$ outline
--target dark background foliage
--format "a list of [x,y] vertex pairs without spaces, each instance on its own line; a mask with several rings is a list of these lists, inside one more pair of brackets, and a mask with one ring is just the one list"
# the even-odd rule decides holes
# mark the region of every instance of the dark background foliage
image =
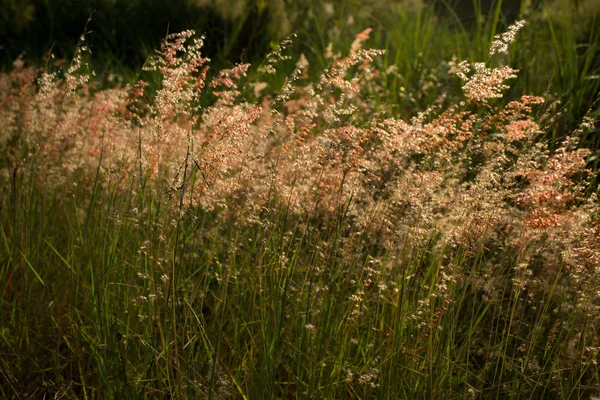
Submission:
[[[104,61],[111,60],[131,68],[139,67],[167,33],[191,29],[201,32],[209,38],[204,52],[212,58],[218,58],[236,62],[243,58],[256,59],[269,50],[271,44],[292,31],[303,30],[305,34],[315,33],[314,29],[301,29],[321,12],[320,1],[289,2],[245,1],[242,9],[227,16],[226,8],[241,6],[232,2],[177,0],[0,0],[2,15],[0,21],[1,63],[6,66],[22,54],[29,60],[39,60],[51,50],[60,58],[70,56],[79,36],[83,32],[87,19],[91,17],[88,29],[93,32],[92,39],[99,58]],[[483,0],[479,5],[470,0],[428,1],[434,5],[437,16],[446,16],[450,13],[456,13],[462,23],[473,24],[478,14],[488,14],[495,8],[495,1]],[[505,19],[509,22],[517,18],[522,0],[508,0],[503,2],[501,9]],[[340,10],[342,3],[346,12],[361,8],[351,1],[335,2],[331,5]],[[282,30],[277,19],[287,18],[296,26]],[[277,7],[285,9],[286,16],[278,14]],[[376,16],[377,10],[369,10]]]

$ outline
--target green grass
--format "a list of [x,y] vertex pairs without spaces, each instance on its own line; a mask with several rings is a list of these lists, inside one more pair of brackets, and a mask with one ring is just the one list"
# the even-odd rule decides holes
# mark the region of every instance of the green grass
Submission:
[[[408,398],[469,397],[473,390],[484,398],[551,397],[586,398],[593,388],[583,384],[598,371],[592,360],[568,370],[556,368],[566,345],[582,353],[587,343],[568,343],[560,337],[567,328],[562,326],[551,348],[545,327],[564,299],[555,293],[558,279],[538,294],[540,305],[536,312],[504,280],[509,270],[495,271],[498,284],[492,295],[474,285],[484,269],[485,252],[455,255],[460,272],[447,283],[441,276],[445,260],[431,248],[405,249],[391,259],[371,239],[358,235],[355,254],[343,255],[343,242],[349,240],[343,210],[324,226],[315,227],[308,216],[291,217],[285,207],[271,209],[261,225],[238,228],[236,221],[197,210],[182,218],[160,209],[163,199],[143,190],[132,196],[111,196],[110,188],[102,187],[84,219],[79,215],[86,204],[77,204],[83,193],[76,191],[60,197],[31,192],[21,194],[13,208],[14,222],[4,221],[2,349],[3,373],[2,396],[6,398],[49,395],[77,398],[231,397],[262,398],[291,397],[306,398]],[[129,204],[138,204],[144,212],[131,216]],[[541,355],[542,365],[532,365],[533,354]],[[390,285],[392,289],[379,294],[378,284]],[[562,323],[580,325],[567,315]],[[155,300],[134,300],[158,294]],[[410,319],[415,312],[423,313],[416,319]]]
[[[504,259],[505,270],[494,271],[495,288],[476,287],[485,269],[486,252],[455,255],[455,270],[449,270],[439,252],[431,248],[406,248],[391,258],[373,240],[361,235],[352,239],[358,250],[345,256],[343,246],[353,232],[345,232],[344,210],[323,226],[315,226],[308,216],[289,216],[286,207],[270,209],[262,225],[237,226],[236,220],[197,210],[182,217],[160,209],[164,199],[138,188],[138,195],[114,196],[103,186],[83,219],[80,191],[59,196],[30,192],[20,194],[11,210],[13,221],[3,220],[3,265],[0,276],[3,288],[2,341],[2,397],[63,396],[70,398],[372,398],[468,398],[474,393],[483,398],[586,398],[596,390],[587,383],[599,372],[593,358],[563,369],[562,352],[584,353],[587,345],[585,337],[572,344],[569,325],[586,327],[586,323],[555,309],[567,301],[556,292],[561,276],[529,300],[505,282],[511,265],[518,260]],[[559,315],[562,324],[552,339],[546,330]],[[129,205],[139,203],[140,215],[131,215]],[[379,283],[391,288],[380,293]],[[441,277],[444,270],[452,279]]]
[[[330,20],[316,13],[291,47],[292,61],[284,61],[276,76],[264,77],[252,66],[232,104],[220,105],[225,115],[218,123],[209,118],[220,86],[172,104],[183,116],[187,110],[199,119],[186,130],[184,158],[152,170],[147,143],[158,138],[142,135],[150,122],[187,127],[185,117],[164,116],[154,102],[167,80],[165,73],[128,71],[152,82],[140,101],[102,114],[103,86],[76,89],[70,98],[60,78],[55,102],[43,100],[36,87],[30,96],[25,81],[11,81],[3,98],[0,189],[0,397],[10,399],[57,398],[88,399],[200,398],[403,399],[589,399],[600,394],[600,340],[598,302],[599,267],[593,246],[598,243],[598,203],[593,194],[594,177],[573,163],[573,171],[560,175],[561,161],[546,161],[587,114],[596,124],[579,134],[580,146],[597,149],[598,35],[594,19],[587,36],[577,36],[571,21],[534,20],[521,32],[509,55],[488,57],[489,42],[505,27],[499,2],[483,25],[469,26],[453,14],[441,19],[429,7],[412,14],[374,10],[350,28],[344,25],[350,3],[342,3]],[[226,117],[241,118],[234,107],[245,102],[263,104],[270,118],[298,117],[291,108],[267,104],[287,81],[301,51],[311,62],[306,82],[301,77],[292,101],[328,96],[353,111],[327,120],[325,101],[315,112],[305,138],[293,137],[304,128],[302,116],[294,120],[297,129],[277,137],[280,126],[265,119],[251,120],[252,127],[269,126],[263,140],[275,140],[277,152],[266,146],[253,154],[284,170],[286,154],[339,128],[390,127],[391,118],[408,120],[436,102],[443,111],[453,104],[473,116],[472,137],[460,142],[458,133],[449,136],[449,152],[437,142],[414,151],[364,159],[381,165],[381,180],[373,180],[367,162],[357,184],[343,164],[358,146],[365,154],[386,152],[378,135],[356,143],[345,137],[322,146],[335,154],[283,185],[230,171],[219,176],[243,187],[228,193],[213,209],[202,202],[220,182],[210,180],[208,167],[189,148],[203,146],[223,156],[209,136]],[[345,70],[345,81],[360,75],[361,92],[345,104],[341,88],[326,84],[311,95],[302,92],[331,61],[325,55],[327,44],[335,40],[334,51],[347,51],[358,31],[373,25],[371,43],[388,51],[373,62],[383,74],[371,83],[355,69]],[[447,71],[453,54],[460,60],[488,61],[493,67],[506,61],[522,71],[503,97],[482,105],[466,104],[459,79]],[[510,145],[496,137],[510,121],[492,118],[502,113],[509,100],[546,91],[548,106],[518,119],[540,121],[541,134]],[[541,210],[526,202],[528,195],[565,220],[554,229],[527,230],[527,212]],[[96,136],[99,144],[89,166],[63,167]],[[130,162],[108,138],[123,126],[137,157]],[[495,149],[486,154],[486,145],[506,144],[506,158],[493,165]],[[46,108],[55,111],[36,126],[24,109],[42,113]],[[260,203],[242,188],[267,185]],[[262,80],[272,85],[256,100],[251,85]],[[332,201],[320,191],[330,177],[334,183]],[[103,118],[114,117],[118,122],[101,129],[94,110]],[[441,111],[434,109],[416,128],[438,120]],[[484,200],[448,195],[439,204],[428,198],[455,192]],[[538,171],[553,179],[540,188]],[[437,172],[446,177],[427,191]],[[473,206],[457,217],[462,201]],[[373,82],[381,82],[382,91],[369,91]],[[557,193],[571,200],[554,205]],[[564,155],[578,154],[576,149],[565,146]],[[496,214],[510,219],[494,225]],[[534,197],[543,188],[551,197]],[[460,128],[462,120],[455,118],[450,126]],[[593,152],[584,159],[593,166]]]

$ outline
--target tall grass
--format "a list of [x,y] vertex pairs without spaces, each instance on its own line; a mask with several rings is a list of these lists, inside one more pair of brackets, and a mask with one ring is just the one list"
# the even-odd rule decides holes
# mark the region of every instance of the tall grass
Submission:
[[[144,81],[104,90],[88,77],[85,34],[71,63],[62,70],[50,64],[42,71],[20,65],[0,76],[2,170],[0,280],[2,295],[0,351],[0,393],[3,398],[441,398],[555,398],[586,399],[599,394],[599,246],[598,201],[590,189],[594,176],[586,167],[591,151],[579,148],[578,141],[597,124],[590,113],[560,144],[550,146],[543,140],[551,125],[553,109],[540,97],[526,95],[509,102],[502,97],[517,72],[506,64],[504,49],[515,35],[498,36],[487,63],[449,61],[447,74],[462,94],[437,98],[409,120],[388,102],[388,83],[400,78],[383,51],[364,48],[371,32],[365,29],[348,47],[322,53],[325,66],[316,82],[310,79],[307,57],[290,58],[286,39],[256,69],[244,63],[209,74],[209,60],[202,55],[203,40],[190,31],[169,35],[144,68],[161,79],[155,92]],[[283,63],[296,63],[281,87],[268,83]]]
[[[180,0],[168,2],[85,0],[73,2],[46,0],[2,0],[0,4],[4,16],[0,20],[0,63],[7,68],[19,55],[36,64],[51,51],[63,58],[71,58],[73,48],[88,16],[94,14],[89,28],[95,32],[87,41],[94,53],[92,60],[97,71],[112,81],[132,82],[146,59],[166,33],[194,29],[207,35],[204,52],[218,69],[240,62],[259,63],[272,46],[291,33],[297,32],[296,52],[305,54],[311,65],[310,75],[315,78],[328,62],[323,56],[329,44],[334,43],[337,51],[348,49],[356,33],[369,27],[373,28],[372,37],[376,47],[387,49],[385,66],[396,68],[396,74],[386,82],[389,103],[395,104],[406,118],[410,118],[435,101],[442,91],[448,96],[460,95],[459,87],[447,75],[447,62],[453,58],[486,61],[490,42],[496,34],[521,17],[529,21],[510,54],[510,63],[520,66],[521,72],[506,95],[513,100],[525,93],[547,93],[548,100],[554,100],[558,116],[547,134],[557,142],[572,130],[591,107],[598,114],[598,104],[594,102],[600,83],[598,20],[600,9],[595,0],[497,0],[451,0],[323,1],[303,0],[287,4],[282,0],[265,1],[257,0]],[[581,138],[586,147],[599,148],[595,133]]]

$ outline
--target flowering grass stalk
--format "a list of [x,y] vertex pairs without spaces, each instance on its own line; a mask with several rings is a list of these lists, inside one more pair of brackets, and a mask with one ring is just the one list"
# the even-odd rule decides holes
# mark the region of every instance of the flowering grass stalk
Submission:
[[[160,87],[152,92],[144,82],[106,90],[82,79],[74,86],[61,75],[22,66],[0,76],[0,145],[6,155],[0,178],[7,194],[0,199],[2,244],[0,279],[3,291],[1,345],[2,397],[60,396],[68,398],[372,398],[491,398],[550,397],[587,398],[598,394],[599,316],[598,201],[590,191],[591,172],[586,168],[589,151],[578,147],[578,130],[553,151],[543,142],[544,98],[526,95],[508,104],[501,99],[507,80],[519,71],[463,61],[453,68],[463,85],[464,99],[448,106],[442,100],[406,122],[381,100],[386,78],[395,71],[381,68],[381,50],[363,49],[371,31],[360,32],[347,55],[333,55],[317,82],[307,78],[308,61],[302,56],[281,89],[261,80],[287,59],[285,40],[256,72],[244,63],[208,76],[209,60],[201,55],[203,40],[190,31],[169,35],[145,68],[161,75]],[[491,53],[504,52],[522,23],[518,23],[493,43]]]

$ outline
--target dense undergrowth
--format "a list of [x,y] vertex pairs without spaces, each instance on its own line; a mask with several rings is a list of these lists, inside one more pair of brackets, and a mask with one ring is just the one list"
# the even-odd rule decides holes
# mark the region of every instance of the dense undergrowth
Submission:
[[[400,79],[383,51],[364,48],[371,30],[360,32],[347,50],[332,47],[322,55],[326,66],[315,81],[309,77],[310,62],[302,54],[290,60],[285,39],[259,66],[243,64],[212,72],[202,51],[203,40],[190,31],[169,35],[143,68],[160,83],[155,91],[144,81],[108,89],[97,85],[86,68],[86,36],[82,36],[73,61],[62,70],[50,63],[42,70],[20,65],[0,76],[0,144],[5,158],[2,171],[0,278],[2,297],[0,350],[1,398],[441,398],[554,398],[587,399],[599,395],[600,309],[600,226],[591,151],[577,145],[582,137],[596,129],[592,109],[564,139],[549,143],[544,139],[555,120],[555,106],[541,97],[525,94],[510,102],[502,98],[518,71],[506,65],[508,47],[523,24],[519,21],[494,40],[486,63],[448,60],[446,74],[461,91],[439,97],[412,118],[406,119],[390,99],[390,80]],[[273,82],[281,63],[296,65],[279,88]]]

